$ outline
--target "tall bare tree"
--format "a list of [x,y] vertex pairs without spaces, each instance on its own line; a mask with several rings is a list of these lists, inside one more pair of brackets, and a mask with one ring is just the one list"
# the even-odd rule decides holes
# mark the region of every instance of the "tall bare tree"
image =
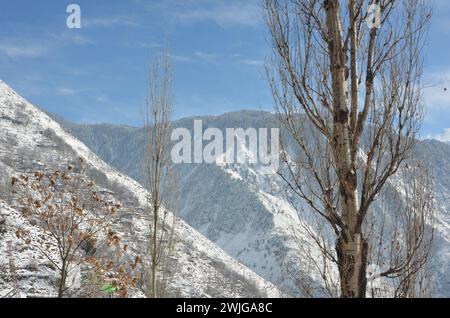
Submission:
[[[298,158],[290,158],[286,153],[284,160],[288,168],[280,173],[293,192],[306,201],[311,209],[326,220],[336,237],[335,249],[340,281],[340,292],[342,297],[365,297],[367,284],[366,271],[369,245],[363,229],[370,207],[387,182],[397,171],[412,149],[422,118],[421,88],[422,64],[422,51],[431,14],[424,0],[347,0],[264,0],[264,6],[274,52],[272,67],[267,67],[277,112],[298,152]],[[379,26],[366,22],[371,18],[368,5],[379,10]]]
[[170,158],[171,117],[173,106],[173,71],[170,53],[164,52],[155,56],[149,71],[148,94],[146,100],[145,126],[147,145],[145,166],[148,192],[147,203],[147,211],[151,219],[150,240],[150,262],[148,278],[147,294],[154,298],[164,296],[168,278],[169,264],[174,247],[175,216],[168,213],[169,209],[173,212],[176,207],[177,198],[172,166]]

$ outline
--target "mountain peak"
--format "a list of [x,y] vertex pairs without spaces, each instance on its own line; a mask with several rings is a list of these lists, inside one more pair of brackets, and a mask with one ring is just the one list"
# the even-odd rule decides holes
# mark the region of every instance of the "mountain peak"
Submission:
[[7,104],[16,104],[25,102],[25,99],[22,97],[13,89],[7,84],[1,80],[0,81],[0,103],[3,104],[7,101],[9,100],[11,102]]
[[6,90],[8,90],[13,91],[11,87],[4,82],[4,81],[0,79],[0,92],[2,92]]

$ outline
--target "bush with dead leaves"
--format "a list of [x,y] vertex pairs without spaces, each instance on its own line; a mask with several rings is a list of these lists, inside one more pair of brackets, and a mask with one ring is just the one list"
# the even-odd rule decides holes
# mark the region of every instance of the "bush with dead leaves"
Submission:
[[[22,175],[18,177],[13,177],[11,183],[16,207],[31,224],[41,227],[50,239],[33,240],[26,229],[18,229],[16,235],[27,244],[33,244],[55,267],[59,275],[58,297],[67,297],[80,295],[79,291],[89,285],[91,290],[96,290],[91,287],[109,284],[113,287],[107,293],[124,297],[128,296],[128,289],[137,284],[137,279],[134,274],[139,263],[140,258],[128,255],[128,246],[120,246],[122,238],[111,229],[114,220],[118,219],[118,212],[122,209],[122,205],[100,188],[96,186],[95,182],[86,178],[82,168],[75,169],[71,164],[63,169],[50,172],[37,171],[32,175]],[[75,287],[68,280],[77,272],[82,272],[82,282]],[[89,293],[93,297],[101,294]],[[80,167],[84,162],[80,158]]]

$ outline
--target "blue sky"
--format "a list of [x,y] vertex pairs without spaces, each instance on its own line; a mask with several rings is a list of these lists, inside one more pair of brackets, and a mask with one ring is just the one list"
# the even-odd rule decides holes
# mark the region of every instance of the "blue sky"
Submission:
[[[193,115],[216,114],[242,109],[272,110],[272,99],[264,74],[264,62],[271,54],[258,0],[74,0],[70,1],[58,0],[0,0],[0,78],[36,105],[76,122],[107,122],[134,125],[142,125],[141,116],[145,94],[146,72],[151,55],[166,43],[170,44],[175,64],[176,82],[175,118]],[[425,80],[434,85],[425,91],[427,110],[423,135],[450,141],[450,0],[433,0],[435,11],[427,52]],[[82,28],[78,30],[66,28],[66,6],[74,2],[82,7]]]

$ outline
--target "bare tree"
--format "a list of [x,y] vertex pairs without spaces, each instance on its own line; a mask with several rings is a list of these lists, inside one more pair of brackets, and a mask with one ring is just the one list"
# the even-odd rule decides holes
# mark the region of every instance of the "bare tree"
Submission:
[[171,117],[173,106],[173,70],[169,53],[164,52],[155,57],[149,71],[148,94],[146,100],[145,127],[147,144],[145,166],[147,180],[146,185],[148,191],[147,202],[147,212],[151,219],[150,236],[150,261],[147,294],[152,298],[163,297],[167,285],[170,262],[174,248],[175,239],[174,234],[176,218],[169,210],[175,211],[177,199],[172,166],[170,158]]
[[[368,244],[367,262],[368,266],[367,275],[368,284],[367,289],[367,297],[394,297],[398,298],[421,297],[429,297],[432,293],[432,274],[430,270],[430,262],[433,254],[434,236],[434,198],[431,174],[425,164],[415,159],[408,159],[397,172],[398,179],[385,186],[380,195],[383,199],[377,201],[370,209],[363,228]],[[336,276],[336,267],[338,263],[333,248],[332,232],[327,230],[327,221],[318,214],[309,214],[300,207],[298,223],[291,226],[291,232],[298,245],[302,268],[309,275],[302,275],[297,271],[292,270],[291,275],[304,296],[309,297],[321,296],[334,297],[339,296],[339,282]],[[292,206],[298,205],[297,198],[286,196]],[[320,284],[308,277],[312,273],[323,282]]]
[[434,227],[434,206],[433,189],[430,174],[423,163],[409,159],[407,164],[403,165],[398,174],[399,180],[395,185],[400,193],[388,188],[382,190],[385,201],[381,202],[377,210],[371,209],[368,215],[366,227],[366,235],[370,237],[368,263],[376,265],[377,270],[372,273],[368,273],[368,281],[388,279],[392,282],[385,288],[377,284],[380,290],[369,289],[369,293],[374,297],[382,296],[403,297],[428,297],[431,293],[429,266],[430,257],[433,251]]
[[[273,67],[267,68],[278,115],[294,143],[299,158],[283,157],[288,169],[279,172],[293,192],[306,201],[311,210],[324,218],[336,237],[335,250],[340,279],[341,297],[365,297],[367,284],[366,271],[369,244],[363,229],[370,207],[387,182],[397,171],[412,149],[422,118],[421,88],[422,64],[422,53],[427,27],[431,14],[424,0],[349,0],[345,2],[336,0],[265,0],[264,5],[274,52]],[[366,22],[370,15],[367,9],[371,3],[380,9],[380,28],[367,26]]]
[[[44,230],[44,235],[37,238],[30,237],[28,229],[17,229],[16,236],[37,249],[57,270],[59,274],[58,297],[69,296],[76,291],[67,280],[72,272],[79,271],[82,265],[89,266],[94,270],[99,282],[110,281],[117,289],[121,295],[126,295],[128,286],[135,282],[126,267],[125,262],[119,263],[114,261],[108,250],[111,246],[118,251],[121,237],[111,229],[113,219],[117,218],[121,205],[95,185],[94,181],[88,179],[84,176],[82,166],[78,167],[69,165],[64,169],[49,173],[38,171],[31,175],[22,175],[12,179],[15,200],[18,210],[33,224],[40,227]],[[84,162],[80,158],[80,166]]]

